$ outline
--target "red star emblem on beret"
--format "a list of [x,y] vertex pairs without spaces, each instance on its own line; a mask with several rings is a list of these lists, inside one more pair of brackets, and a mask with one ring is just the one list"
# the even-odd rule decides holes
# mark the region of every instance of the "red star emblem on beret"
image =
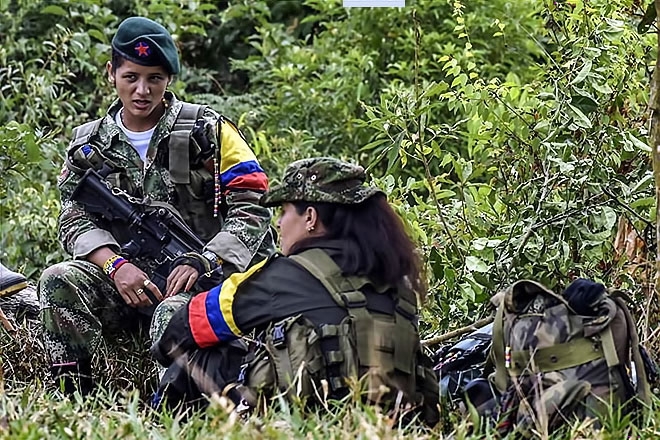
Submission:
[[150,48],[147,44],[143,42],[139,42],[134,48],[138,56],[143,57],[145,57],[149,56],[150,52]]

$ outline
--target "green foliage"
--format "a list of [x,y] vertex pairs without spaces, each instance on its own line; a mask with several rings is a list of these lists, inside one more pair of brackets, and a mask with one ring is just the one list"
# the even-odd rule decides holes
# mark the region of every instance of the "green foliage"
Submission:
[[[358,161],[369,167],[377,183],[386,189],[427,259],[432,298],[427,311],[427,330],[437,330],[476,316],[491,293],[518,277],[532,277],[559,289],[575,276],[586,276],[637,290],[640,284],[621,269],[625,261],[614,261],[611,243],[620,217],[628,216],[647,239],[655,215],[646,135],[647,67],[651,62],[652,37],[638,34],[634,17],[642,11],[633,0],[552,2],[495,0],[470,2],[418,0],[406,8],[343,9],[339,0],[202,2],[114,1],[87,0],[80,2],[0,2],[2,46],[0,52],[0,77],[13,87],[0,89],[0,117],[11,122],[0,128],[0,164],[3,172],[1,237],[3,258],[32,275],[63,256],[56,242],[53,222],[59,208],[55,183],[71,127],[98,115],[114,97],[103,71],[113,30],[122,17],[144,13],[167,24],[180,48],[185,69],[172,88],[180,97],[206,102],[239,123],[274,181],[289,161],[311,155],[325,154]],[[228,91],[246,91],[241,95],[227,95]]]
[[224,12],[231,17],[249,11],[258,25],[251,42],[257,53],[234,63],[234,67],[248,73],[252,94],[260,96],[261,125],[249,131],[269,170],[278,170],[295,158],[322,153],[358,160],[370,168],[378,184],[385,188],[420,245],[428,262],[433,299],[425,316],[431,331],[474,316],[492,293],[517,278],[531,277],[559,290],[577,275],[638,290],[642,284],[628,276],[613,257],[612,243],[619,218],[627,215],[646,238],[654,216],[649,159],[645,128],[649,55],[653,40],[636,32],[633,16],[637,11],[633,1],[517,2],[500,1],[442,2],[418,0],[405,9],[343,9],[335,2],[305,1],[312,12],[300,21],[313,24],[311,33],[303,38],[291,28],[271,20],[266,2],[236,2]]
[[[486,313],[489,295],[517,278],[531,277],[559,290],[574,277],[583,276],[630,289],[639,296],[645,281],[613,253],[612,243],[620,218],[627,217],[648,243],[652,241],[656,216],[646,132],[649,71],[656,49],[653,35],[641,35],[636,29],[645,6],[634,0],[495,0],[409,1],[406,8],[343,9],[339,0],[239,0],[234,2],[154,0],[57,0],[45,2],[0,0],[0,213],[0,260],[35,280],[43,268],[66,257],[57,242],[56,221],[60,206],[56,183],[72,128],[100,114],[115,97],[103,69],[110,56],[110,40],[121,18],[141,13],[163,22],[172,31],[181,52],[183,72],[170,88],[181,98],[209,104],[240,124],[274,183],[291,160],[322,154],[358,161],[370,169],[375,183],[385,189],[427,261],[431,298],[422,312],[425,335],[457,326]],[[310,415],[293,405],[241,424],[217,401],[207,413],[184,418],[170,414],[153,414],[144,404],[153,388],[154,372],[142,341],[120,339],[119,347],[103,347],[96,366],[103,362],[101,384],[110,389],[136,388],[140,394],[108,392],[86,402],[62,400],[32,380],[47,377],[39,346],[22,327],[15,339],[2,334],[8,394],[0,397],[0,438],[106,437],[204,438],[213,436],[274,438],[437,437],[448,431],[455,438],[469,438],[470,424],[449,416],[446,426],[430,432],[414,427],[397,427],[372,408],[353,403]],[[658,401],[639,423],[645,431],[614,413],[606,423],[608,437],[623,438],[657,431]],[[556,436],[594,436],[593,428],[585,421]]]
[[[447,438],[466,439],[499,438],[492,430],[476,435],[467,421],[459,420],[454,429],[443,432],[439,427],[428,429],[415,424],[399,425],[374,408],[352,401],[342,402],[317,411],[306,410],[298,405],[278,405],[278,411],[271,411],[259,416],[252,416],[244,420],[231,412],[232,406],[225,398],[212,398],[210,407],[202,412],[177,413],[153,411],[144,405],[137,392],[101,390],[91,399],[67,399],[57,393],[38,384],[21,389],[11,390],[5,395],[0,395],[0,438],[33,439],[87,438],[91,439],[124,438],[195,439],[217,438],[236,439],[252,438],[267,439],[370,439],[374,438],[397,439],[440,439]],[[643,411],[644,429],[626,417],[612,417],[607,419],[603,430],[596,430],[592,420],[574,421],[549,437],[560,439],[589,438],[617,439],[622,438],[655,438],[649,433],[657,432],[658,426],[660,402],[656,399],[651,409]]]

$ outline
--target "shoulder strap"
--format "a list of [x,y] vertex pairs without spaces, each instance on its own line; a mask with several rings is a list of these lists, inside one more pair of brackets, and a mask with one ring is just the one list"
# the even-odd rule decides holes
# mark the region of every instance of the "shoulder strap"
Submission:
[[[323,284],[338,305],[345,308],[354,321],[356,334],[361,336],[356,340],[360,365],[371,367],[379,367],[382,361],[382,356],[377,352],[378,348],[374,346],[373,339],[375,328],[374,319],[367,309],[367,301],[365,295],[359,290],[371,282],[365,277],[353,276],[346,277],[342,275],[341,270],[328,254],[319,249],[311,249],[290,257],[302,266]],[[419,347],[419,338],[413,326],[417,311],[415,305],[397,295],[397,303],[395,307],[395,320],[396,330],[394,334],[381,336],[392,338],[395,352],[393,357],[394,367],[403,372],[409,374],[414,372],[415,362],[414,355]]]
[[366,297],[359,290],[370,282],[367,278],[354,276],[350,277],[343,277],[339,267],[329,255],[320,249],[310,249],[298,254],[289,257],[302,266],[323,284],[337,304],[342,307],[349,309],[364,308],[366,305]]
[[495,385],[500,392],[504,392],[508,385],[508,377],[505,360],[505,344],[503,328],[504,326],[504,298],[497,308],[493,326],[492,343],[492,361],[495,369],[494,378]]
[[651,405],[651,391],[645,367],[640,350],[640,343],[635,321],[632,316],[624,300],[625,294],[617,290],[610,292],[610,296],[621,309],[625,317],[628,330],[628,334],[631,346],[632,356],[635,368],[637,379],[636,389],[641,401],[648,405]]
[[169,171],[172,182],[176,184],[183,184],[185,185],[190,183],[190,166],[189,147],[190,133],[197,119],[202,116],[207,106],[203,105],[182,102],[182,106],[170,133],[169,148]]
[[201,118],[208,105],[204,105],[182,102],[182,107],[173,126],[172,131],[185,131],[190,132],[198,119]]
[[103,118],[98,118],[98,119],[88,122],[74,128],[73,131],[73,138],[69,146],[71,148],[78,147],[88,143],[92,136],[96,135],[102,122]]

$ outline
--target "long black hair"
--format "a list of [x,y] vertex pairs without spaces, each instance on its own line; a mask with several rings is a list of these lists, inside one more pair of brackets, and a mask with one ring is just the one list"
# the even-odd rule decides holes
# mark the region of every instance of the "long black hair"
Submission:
[[337,239],[341,244],[344,257],[341,269],[345,275],[363,275],[377,282],[393,285],[409,282],[413,290],[423,299],[426,294],[426,279],[421,259],[414,244],[406,232],[402,221],[387,201],[384,194],[379,193],[358,204],[344,204],[309,202],[302,201],[292,202],[298,214],[302,215],[309,206],[315,209],[327,233],[322,237],[309,237],[293,245],[292,251],[302,247],[308,247],[319,239]]

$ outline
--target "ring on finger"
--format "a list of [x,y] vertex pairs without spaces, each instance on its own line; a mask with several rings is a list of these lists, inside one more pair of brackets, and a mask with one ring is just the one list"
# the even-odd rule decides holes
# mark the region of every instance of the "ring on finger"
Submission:
[[151,280],[147,279],[145,279],[143,283],[144,287],[148,287],[151,283]]
[[136,291],[136,292],[138,296],[143,295],[144,293],[144,289],[141,288]]

